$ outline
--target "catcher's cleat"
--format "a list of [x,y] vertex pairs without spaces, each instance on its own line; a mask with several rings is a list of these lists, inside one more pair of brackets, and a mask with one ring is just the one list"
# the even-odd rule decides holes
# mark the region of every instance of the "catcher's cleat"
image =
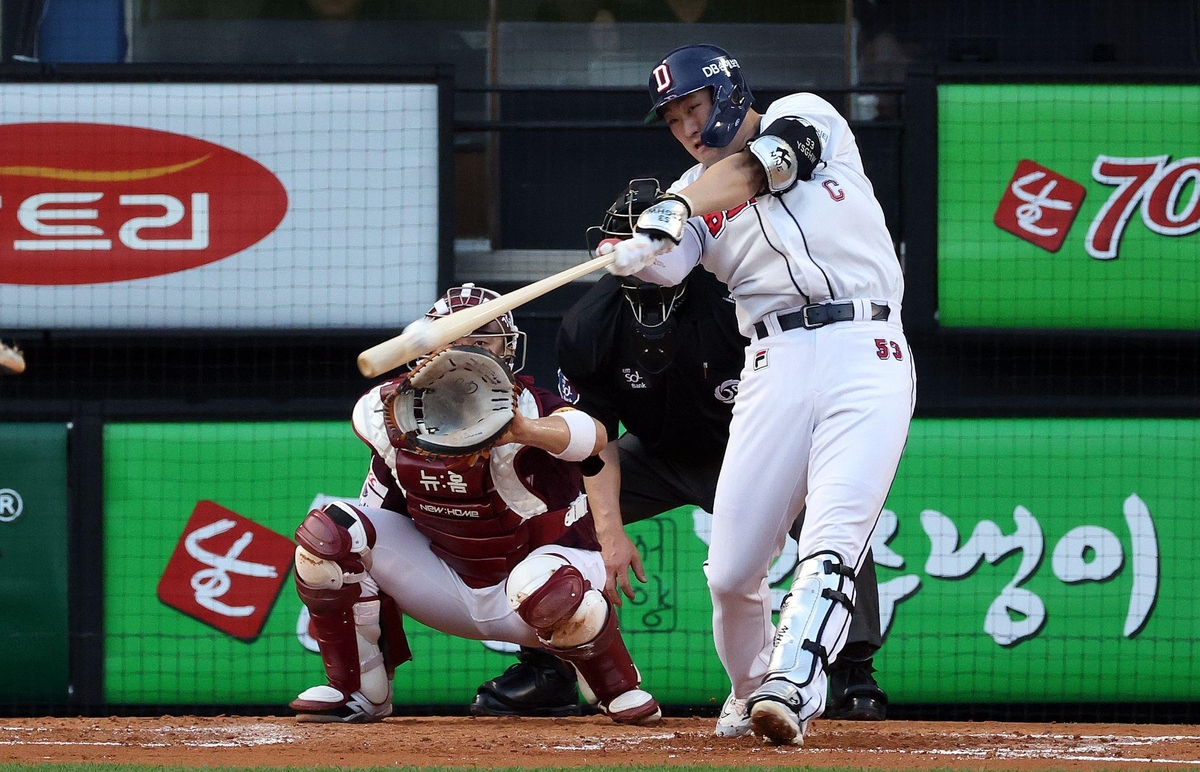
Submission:
[[786,679],[773,679],[766,682],[754,692],[748,700],[751,727],[753,732],[774,743],[802,746],[808,722],[799,718],[804,700],[798,688]]
[[635,688],[620,694],[610,702],[602,706],[604,711],[615,723],[644,726],[656,724],[660,721],[662,716],[660,707],[653,696],[643,690]]
[[887,696],[874,679],[872,662],[870,658],[864,660],[837,660],[829,669],[829,703],[823,715],[824,718],[839,720],[881,721],[886,719]]
[[540,650],[522,648],[518,655],[519,662],[511,666],[501,675],[482,684],[470,709],[471,714],[477,716],[508,716],[559,717],[580,715],[580,709],[574,668],[553,656]]
[[381,721],[393,713],[392,694],[389,686],[387,700],[381,704],[372,703],[362,693],[357,691],[347,696],[339,690],[329,685],[323,685],[308,688],[288,705],[297,712],[297,720],[302,723],[369,723]]
[[717,721],[714,733],[717,737],[733,738],[745,736],[751,733],[750,717],[748,711],[747,700],[737,698],[731,693],[724,704]]

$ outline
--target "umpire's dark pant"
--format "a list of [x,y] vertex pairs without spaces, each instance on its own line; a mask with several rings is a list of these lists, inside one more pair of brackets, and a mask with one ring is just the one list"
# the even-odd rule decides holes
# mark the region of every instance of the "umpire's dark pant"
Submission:
[[[696,506],[712,513],[721,459],[698,463],[685,463],[649,454],[636,436],[626,433],[618,441],[621,475],[620,503],[623,522],[627,524],[644,520],[680,506]],[[880,625],[878,588],[873,554],[869,549],[856,580],[857,597],[846,644],[842,651],[843,658],[850,660],[868,659],[882,644]],[[790,531],[793,538],[797,537],[803,524],[803,511]]]

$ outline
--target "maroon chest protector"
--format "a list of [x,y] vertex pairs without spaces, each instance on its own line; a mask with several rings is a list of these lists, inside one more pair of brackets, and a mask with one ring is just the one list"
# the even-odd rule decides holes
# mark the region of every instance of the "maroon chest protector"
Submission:
[[408,513],[417,527],[431,542],[431,550],[449,565],[472,586],[488,586],[503,580],[517,563],[529,554],[530,548],[530,523],[507,507],[492,483],[488,458],[478,458],[468,465],[464,460],[427,458],[401,451],[396,454],[397,479],[405,490]]
[[401,433],[390,418],[391,402],[402,381],[395,381],[379,389],[384,409],[384,423],[390,445],[395,449],[395,480],[402,488],[403,510],[412,517],[417,529],[429,539],[431,551],[455,570],[468,586],[477,588],[498,584],[536,547],[552,544],[599,551],[592,516],[582,504],[574,505],[583,491],[578,468],[531,447],[521,448],[511,460],[528,492],[547,504],[547,511],[525,519],[511,509],[496,488],[491,472],[491,460],[483,455],[458,458],[437,458],[409,451]]

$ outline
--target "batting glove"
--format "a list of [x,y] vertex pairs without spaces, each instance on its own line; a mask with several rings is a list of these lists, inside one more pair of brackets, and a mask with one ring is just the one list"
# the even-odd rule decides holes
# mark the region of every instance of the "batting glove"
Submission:
[[644,234],[654,238],[668,239],[676,245],[681,241],[685,224],[692,214],[692,204],[688,198],[678,194],[664,193],[655,202],[639,216],[634,228],[634,232]]
[[615,254],[614,261],[605,268],[616,276],[627,276],[638,272],[655,263],[657,257],[672,250],[677,244],[668,239],[652,238],[643,234],[637,234],[630,238],[615,244],[607,243],[601,245],[597,251],[597,255]]

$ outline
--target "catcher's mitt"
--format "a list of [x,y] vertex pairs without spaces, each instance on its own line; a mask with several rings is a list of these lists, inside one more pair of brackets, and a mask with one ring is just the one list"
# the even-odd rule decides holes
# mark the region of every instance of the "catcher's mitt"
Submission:
[[392,423],[408,449],[434,457],[452,457],[470,455],[490,448],[505,432],[513,420],[516,401],[516,381],[509,366],[500,358],[477,346],[458,345],[440,349],[419,363],[396,391],[385,410],[385,423]]

